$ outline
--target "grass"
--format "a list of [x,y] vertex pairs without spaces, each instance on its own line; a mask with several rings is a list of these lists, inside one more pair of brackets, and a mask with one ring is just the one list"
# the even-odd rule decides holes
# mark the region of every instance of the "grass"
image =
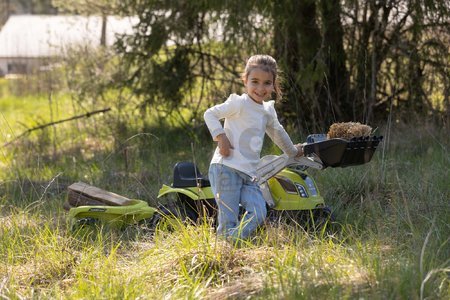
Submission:
[[[0,188],[0,298],[137,299],[181,298],[196,299],[244,299],[447,299],[450,293],[449,212],[449,148],[448,132],[435,126],[422,124],[413,130],[399,125],[394,126],[371,162],[363,166],[311,172],[327,202],[336,212],[340,230],[334,235],[312,234],[286,224],[265,226],[254,240],[236,247],[216,237],[214,230],[206,224],[197,225],[179,224],[176,230],[157,230],[153,237],[141,229],[131,227],[121,231],[104,226],[95,231],[71,231],[63,205],[67,184],[81,180],[132,198],[144,199],[155,206],[157,192],[162,183],[170,183],[173,164],[177,161],[195,159],[202,171],[206,172],[212,149],[206,130],[186,131],[149,124],[131,123],[118,142],[109,136],[115,132],[104,124],[104,116],[58,127],[56,138],[49,132],[36,132],[12,145],[2,149]],[[29,101],[22,99],[24,106],[13,107],[12,100],[0,100],[7,109],[2,111],[11,129],[13,121],[8,116],[19,116],[15,113],[22,108],[24,117],[30,108]],[[32,109],[35,116],[48,117],[48,101],[43,99]]]

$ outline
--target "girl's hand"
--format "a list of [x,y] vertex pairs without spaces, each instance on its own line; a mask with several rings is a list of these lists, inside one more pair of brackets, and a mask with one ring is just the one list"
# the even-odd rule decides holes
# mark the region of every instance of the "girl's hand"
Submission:
[[295,147],[296,147],[298,152],[296,156],[296,158],[303,156],[304,154],[303,148],[304,144],[296,144]]
[[218,142],[219,152],[223,157],[228,157],[231,153],[231,149],[234,149],[231,144],[226,134],[220,134],[217,138]]

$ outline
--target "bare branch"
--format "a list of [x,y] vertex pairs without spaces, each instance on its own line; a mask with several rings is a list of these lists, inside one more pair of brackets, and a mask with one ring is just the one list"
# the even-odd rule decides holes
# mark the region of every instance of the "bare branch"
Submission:
[[89,112],[81,115],[74,116],[69,118],[47,123],[31,128],[28,129],[17,136],[12,140],[4,144],[3,144],[2,148],[8,146],[12,144],[21,138],[29,134],[34,131],[46,128],[47,127],[56,125],[62,123],[82,118],[88,118],[93,115],[107,112],[111,110],[111,108],[107,108],[103,109]]

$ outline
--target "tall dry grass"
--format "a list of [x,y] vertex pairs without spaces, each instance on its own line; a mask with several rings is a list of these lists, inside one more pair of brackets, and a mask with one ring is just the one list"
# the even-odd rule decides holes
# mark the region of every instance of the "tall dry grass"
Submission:
[[[205,173],[213,146],[202,131],[187,133],[183,131],[148,125],[144,131],[142,124],[127,132],[119,145],[105,135],[95,134],[84,128],[100,127],[101,121],[92,120],[75,128],[78,133],[74,141],[58,140],[58,155],[52,155],[52,135],[49,143],[37,133],[15,145],[1,150],[0,211],[0,297],[7,299],[37,298],[102,299],[160,299],[240,299],[244,298],[285,299],[393,299],[447,299],[450,292],[449,230],[450,162],[448,132],[435,126],[423,124],[413,129],[396,125],[389,129],[389,138],[382,144],[371,162],[362,166],[311,172],[327,202],[334,209],[340,229],[332,235],[307,233],[300,228],[282,224],[264,226],[253,240],[235,246],[217,238],[214,229],[205,223],[195,226],[181,223],[172,231],[161,228],[152,237],[140,228],[130,227],[123,231],[101,226],[95,230],[72,231],[63,206],[67,184],[81,180],[130,197],[143,199],[155,206],[157,192],[162,183],[170,183],[173,164],[177,161],[195,159]],[[62,129],[58,137],[69,137],[74,134],[70,125],[66,132]]]

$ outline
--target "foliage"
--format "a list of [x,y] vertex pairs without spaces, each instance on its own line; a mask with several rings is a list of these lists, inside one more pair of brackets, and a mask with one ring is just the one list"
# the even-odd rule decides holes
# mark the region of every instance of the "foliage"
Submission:
[[73,14],[92,15],[101,15],[106,16],[112,14],[116,11],[117,3],[120,1],[112,0],[51,0],[53,5],[58,8],[61,13],[65,14],[69,13]]
[[[195,94],[194,108],[206,97],[208,106],[217,101],[218,89],[222,99],[231,91],[238,91],[238,74],[242,70],[246,56],[263,51],[277,57],[285,78],[286,97],[280,108],[281,114],[291,124],[312,131],[318,128],[323,129],[332,122],[350,120],[375,123],[383,120],[394,110],[406,115],[415,113],[423,117],[438,116],[448,113],[448,56],[448,31],[450,9],[446,3],[432,4],[428,1],[407,2],[400,0],[373,2],[323,0],[302,2],[287,0],[275,3],[268,1],[224,2],[212,1],[192,2],[130,1],[123,1],[118,7],[119,13],[138,16],[139,21],[132,35],[123,37],[117,45],[118,53],[122,55],[131,74],[125,84],[143,96],[143,105],[155,106],[159,103],[170,102],[170,111],[185,105],[192,92],[200,89],[200,94]],[[171,80],[169,85],[165,76]]]
[[[117,44],[117,51],[121,54],[127,68],[130,72],[128,78],[123,84],[133,89],[142,99],[142,108],[158,109],[158,104],[165,103],[164,108],[173,113],[180,115],[180,110],[187,106],[192,112],[191,119],[186,120],[187,124],[198,117],[198,108],[202,109],[211,102],[221,102],[227,93],[239,88],[237,68],[242,67],[239,55],[243,48],[237,49],[236,42],[241,41],[227,30],[230,26],[227,22],[226,15],[230,14],[221,2],[210,2],[216,12],[210,14],[207,1],[199,3],[187,1],[164,4],[157,1],[143,2],[125,1],[120,6],[121,12],[131,15],[137,15],[139,22],[136,26],[134,34],[122,37]],[[214,37],[222,34],[225,44],[219,44]],[[229,8],[238,4],[227,3]]]

